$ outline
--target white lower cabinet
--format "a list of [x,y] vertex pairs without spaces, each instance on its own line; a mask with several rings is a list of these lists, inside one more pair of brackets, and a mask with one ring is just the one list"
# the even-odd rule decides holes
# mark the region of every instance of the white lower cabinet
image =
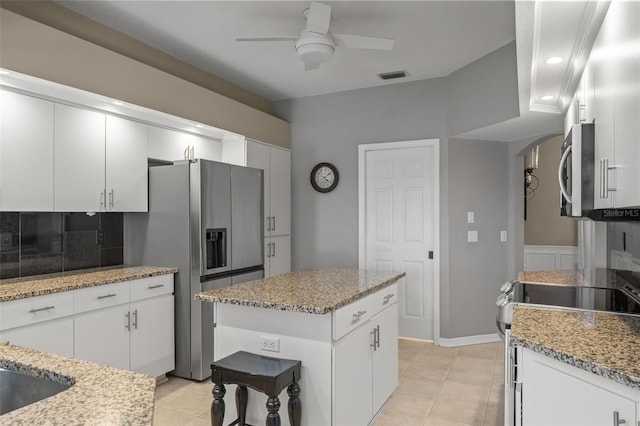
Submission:
[[372,310],[372,317],[354,329],[335,343],[333,349],[334,377],[334,425],[367,425],[380,409],[398,385],[398,337],[397,283],[368,297],[368,303],[363,305],[364,299],[335,312],[334,321],[334,333],[345,327],[338,322],[347,308],[354,311],[350,317],[354,323],[358,322],[357,316],[365,317],[368,310]]
[[153,376],[160,376],[175,369],[174,340],[174,316],[173,275],[158,276],[93,287],[0,303],[0,341],[74,358],[98,363]]
[[286,273],[291,271],[291,239],[290,235],[270,237],[265,238],[265,277],[268,277]]
[[539,425],[552,426],[567,426],[638,425],[638,407],[640,400],[640,391],[625,386],[603,377],[553,359],[527,349],[522,349],[519,361],[522,405],[522,426],[535,426]]

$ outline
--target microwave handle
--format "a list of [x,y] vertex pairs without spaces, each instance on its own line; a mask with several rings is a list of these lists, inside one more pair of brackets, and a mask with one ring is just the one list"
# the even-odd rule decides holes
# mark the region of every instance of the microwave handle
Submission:
[[558,177],[560,189],[562,194],[569,204],[571,201],[571,197],[568,193],[564,183],[562,174],[563,168],[566,162],[573,146],[569,145],[567,149],[564,152],[561,158],[558,171]]

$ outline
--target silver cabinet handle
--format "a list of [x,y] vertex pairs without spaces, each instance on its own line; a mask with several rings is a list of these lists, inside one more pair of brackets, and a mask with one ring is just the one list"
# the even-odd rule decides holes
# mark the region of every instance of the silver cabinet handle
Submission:
[[620,419],[619,417],[619,413],[618,411],[614,411],[613,414],[613,426],[618,426],[618,425],[626,423],[626,420],[624,419]]
[[148,287],[149,290],[153,289],[160,288],[164,287],[164,284],[156,284],[158,285],[153,285]]
[[111,293],[113,294],[110,294],[98,296],[97,297],[98,300],[114,297],[117,295],[115,293]]
[[137,329],[138,327],[138,313],[136,308],[133,313],[133,324],[134,329]]
[[111,191],[109,191],[109,206],[112,210],[114,207],[114,189],[111,189]]
[[187,146],[184,151],[184,156],[183,154],[184,160],[189,160],[189,148],[191,147]]
[[131,320],[130,311],[125,314],[126,319],[127,319],[125,327],[129,332],[132,329],[130,328]]
[[377,348],[380,348],[380,326],[379,324],[376,328],[376,336]]
[[33,309],[29,310],[29,313],[35,313],[44,311],[48,311],[56,308],[54,307],[56,306],[46,306],[42,308]]
[[571,195],[569,195],[563,179],[563,169],[566,162],[570,153],[571,153],[572,148],[570,145],[564,152],[561,158],[558,169],[558,180],[561,192],[564,197],[570,204],[572,201]]
[[276,257],[276,243],[272,243],[272,256],[270,257]]
[[604,197],[602,198],[608,198],[608,193],[611,192],[616,191],[616,188],[610,188],[609,185],[608,173],[610,169],[611,170],[618,168],[618,166],[616,165],[609,165],[609,161],[606,157],[603,161],[604,179],[603,183],[604,191]]
[[269,258],[271,257],[271,243],[268,243],[266,249],[266,257]]
[[605,185],[605,176],[607,172],[604,165],[604,159],[600,159],[599,161],[600,169],[600,198],[605,198],[607,195]]
[[385,296],[384,297],[383,304],[384,304],[388,303],[390,299],[394,297],[394,294],[389,294]]
[[105,194],[103,190],[99,195],[100,205],[100,210],[104,210],[103,209],[105,206]]
[[376,328],[374,328],[370,333],[373,337],[373,342],[369,345],[374,348],[372,349],[375,351],[377,350],[376,341]]
[[352,318],[352,322],[359,320],[359,318],[365,314],[366,314],[367,311],[365,310],[361,310],[356,313],[353,314]]
[[276,218],[274,215],[272,218],[273,222],[272,223],[272,229],[270,230],[275,231],[276,229]]

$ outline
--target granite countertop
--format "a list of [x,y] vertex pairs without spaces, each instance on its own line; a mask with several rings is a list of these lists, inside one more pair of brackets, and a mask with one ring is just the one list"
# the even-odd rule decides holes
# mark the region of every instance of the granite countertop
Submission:
[[121,265],[115,267],[103,268],[44,275],[10,279],[0,280],[0,302],[8,301],[37,296],[84,288],[161,275],[176,273],[178,269],[174,268],[145,266],[131,266]]
[[155,379],[148,376],[84,361],[76,360],[4,343],[0,343],[0,367],[34,376],[50,378],[65,384],[73,384],[70,388],[51,397],[10,412],[0,416],[0,425],[42,425],[46,424],[85,425],[152,425],[155,389]]
[[406,273],[388,272],[376,272],[353,269],[319,269],[317,270],[301,270],[205,292],[196,295],[196,299],[205,301],[317,314],[325,314],[396,282]]
[[518,275],[518,281],[525,284],[537,284],[554,285],[617,288],[624,284],[627,280],[632,279],[632,272],[601,268],[581,270],[564,270],[532,271],[520,272]]
[[640,389],[640,316],[591,311],[568,310],[559,308],[538,308],[518,306],[515,311],[511,329],[511,343],[519,345],[587,371],[594,373],[635,389]]

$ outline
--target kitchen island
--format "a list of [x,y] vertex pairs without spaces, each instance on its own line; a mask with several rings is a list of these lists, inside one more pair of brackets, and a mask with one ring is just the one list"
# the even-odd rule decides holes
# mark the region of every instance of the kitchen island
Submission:
[[[300,381],[303,425],[350,425],[369,424],[397,385],[397,286],[404,273],[363,271],[354,269],[323,269],[298,271],[201,293],[196,299],[215,303],[215,360],[219,359],[241,350],[267,356],[300,360],[302,364],[302,377]],[[264,395],[250,391],[247,421],[252,424],[263,424],[266,414]],[[235,419],[234,387],[227,388],[225,425]],[[282,406],[286,407],[287,395],[284,391],[280,396]]]

